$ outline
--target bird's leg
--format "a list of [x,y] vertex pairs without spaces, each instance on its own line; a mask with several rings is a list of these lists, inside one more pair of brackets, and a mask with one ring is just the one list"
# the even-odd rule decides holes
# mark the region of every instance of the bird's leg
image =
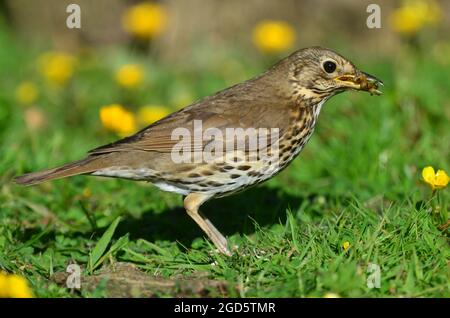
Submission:
[[218,249],[222,253],[228,256],[232,256],[227,246],[227,241],[225,237],[218,231],[212,223],[199,212],[199,207],[207,200],[212,196],[196,193],[190,193],[184,200],[184,206],[188,214],[201,228]]

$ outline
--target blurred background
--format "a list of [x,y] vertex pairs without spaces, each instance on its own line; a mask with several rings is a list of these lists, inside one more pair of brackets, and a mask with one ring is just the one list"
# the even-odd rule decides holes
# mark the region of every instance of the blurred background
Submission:
[[[88,148],[131,134],[172,112],[214,92],[258,74],[281,58],[300,48],[316,45],[332,48],[352,61],[362,69],[385,80],[384,96],[376,101],[363,94],[350,94],[336,97],[331,103],[340,107],[329,106],[323,120],[323,136],[340,130],[351,135],[351,123],[342,116],[351,113],[362,118],[362,129],[367,128],[366,122],[374,115],[376,128],[389,127],[391,120],[405,123],[399,130],[399,143],[406,149],[417,146],[425,131],[448,141],[448,121],[450,117],[448,72],[450,63],[450,2],[433,0],[378,1],[380,28],[368,28],[367,19],[374,21],[373,11],[368,8],[372,1],[308,1],[265,1],[261,0],[237,1],[200,0],[182,1],[80,0],[76,2],[80,9],[80,28],[69,28],[66,23],[76,21],[68,7],[73,1],[59,0],[2,0],[0,6],[0,135],[17,137],[12,140],[3,139],[2,146],[10,156],[5,157],[26,170],[60,162],[66,147],[82,155]],[[418,152],[443,161],[448,157],[448,147],[431,147],[427,144]],[[39,155],[31,161],[29,154],[35,155],[43,140],[48,140],[47,144],[54,152]],[[369,108],[352,106],[377,103],[376,107]],[[443,140],[431,138],[426,142],[437,143]],[[386,109],[394,113],[394,117],[387,116]],[[22,146],[21,155],[15,152]]]
[[[289,0],[275,1],[253,0],[246,1],[230,0],[225,3],[219,0],[206,1],[202,0],[181,1],[167,0],[144,2],[125,0],[81,0],[77,1],[61,0],[8,0],[3,2],[2,9],[5,21],[22,40],[38,45],[46,44],[59,49],[73,50],[85,47],[103,47],[109,45],[127,44],[135,36],[140,36],[141,40],[151,40],[153,49],[163,58],[181,58],[192,52],[192,48],[201,44],[210,46],[212,50],[218,50],[224,47],[237,47],[247,50],[254,49],[252,36],[256,25],[267,20],[275,20],[286,24],[295,33],[293,46],[285,47],[286,51],[313,45],[325,45],[334,46],[339,43],[344,43],[348,50],[378,54],[390,54],[402,44],[405,36],[411,36],[427,27],[433,27],[435,32],[425,34],[437,41],[448,34],[450,23],[449,19],[450,5],[448,1],[429,1],[419,0],[397,1],[382,0],[374,2],[381,7],[381,29],[369,29],[366,25],[366,20],[369,15],[365,9],[375,1],[365,0],[361,1],[343,0],[336,1],[316,0]],[[72,3],[78,3],[82,12],[82,27],[78,30],[71,30],[65,27],[65,22],[68,15],[65,8]],[[123,23],[124,15],[135,5],[141,3],[151,3],[152,7],[135,7],[133,26],[126,28]]]

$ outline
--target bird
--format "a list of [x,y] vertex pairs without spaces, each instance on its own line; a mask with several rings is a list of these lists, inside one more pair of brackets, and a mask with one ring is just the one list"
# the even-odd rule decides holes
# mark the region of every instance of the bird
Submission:
[[373,95],[380,95],[379,87],[384,84],[381,80],[358,69],[352,62],[330,49],[319,47],[310,47],[295,51],[275,64],[259,75],[203,98],[161,119],[132,135],[89,151],[85,158],[54,168],[15,177],[15,182],[22,185],[34,185],[45,181],[79,175],[86,175],[119,178],[150,182],[163,191],[175,192],[184,196],[183,205],[188,215],[193,219],[215,246],[217,251],[228,256],[232,255],[226,238],[199,209],[202,204],[211,199],[227,196],[244,190],[272,178],[289,165],[309,141],[324,103],[333,96],[348,90],[365,91]]

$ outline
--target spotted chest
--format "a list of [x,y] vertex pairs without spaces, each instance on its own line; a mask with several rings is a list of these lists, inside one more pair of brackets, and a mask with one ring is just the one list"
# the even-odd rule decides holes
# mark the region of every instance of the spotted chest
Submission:
[[229,165],[230,171],[228,178],[234,178],[234,180],[227,180],[228,182],[214,189],[203,190],[206,192],[214,192],[216,197],[226,196],[238,192],[242,191],[250,187],[265,181],[271,178],[283,170],[298,155],[309,140],[313,133],[316,122],[325,100],[306,108],[300,109],[293,113],[294,119],[291,128],[280,138],[277,149],[278,153],[273,156],[266,158],[261,158],[260,162],[250,163],[246,166],[249,167],[246,171],[238,171],[240,170]]
[[292,114],[295,118],[290,130],[281,138],[279,147],[280,151],[280,170],[284,169],[301,151],[313,134],[316,123],[322,107],[326,100],[324,100],[316,104],[306,108],[301,108]]

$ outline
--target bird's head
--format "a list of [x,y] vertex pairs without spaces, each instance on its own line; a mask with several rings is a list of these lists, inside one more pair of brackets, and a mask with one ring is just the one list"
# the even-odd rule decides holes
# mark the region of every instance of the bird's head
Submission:
[[349,89],[365,91],[378,95],[382,93],[377,88],[383,84],[382,81],[373,76],[361,71],[355,67],[353,63],[331,50],[318,47],[314,47],[297,51],[287,58],[289,62],[290,74],[290,80],[294,85],[299,94],[306,96],[328,97]]

